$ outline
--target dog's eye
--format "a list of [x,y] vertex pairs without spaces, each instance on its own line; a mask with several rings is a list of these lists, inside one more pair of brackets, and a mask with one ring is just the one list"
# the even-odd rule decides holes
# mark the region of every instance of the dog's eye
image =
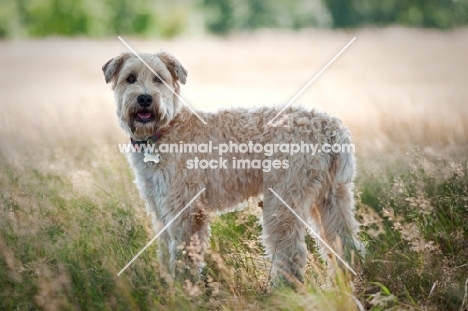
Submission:
[[157,84],[162,83],[162,81],[159,77],[155,76],[153,80],[154,83],[159,83]]
[[128,83],[132,84],[136,82],[136,78],[135,75],[131,74],[133,75],[128,76],[126,80]]

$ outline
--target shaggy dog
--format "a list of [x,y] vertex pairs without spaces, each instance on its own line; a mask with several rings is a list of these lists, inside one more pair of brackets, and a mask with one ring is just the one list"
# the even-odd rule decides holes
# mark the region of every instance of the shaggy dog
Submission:
[[[162,52],[157,54],[138,54],[153,70],[151,70],[132,53],[124,53],[110,60],[102,67],[106,82],[112,84],[120,126],[129,136],[136,149],[128,154],[128,159],[135,172],[137,186],[141,196],[146,202],[146,210],[153,214],[155,230],[159,231],[162,225],[170,224],[159,239],[159,251],[162,260],[174,274],[179,268],[190,269],[202,266],[203,254],[209,235],[209,214],[231,210],[249,198],[263,195],[262,236],[266,253],[272,261],[274,275],[290,281],[303,280],[308,251],[305,242],[306,226],[297,216],[315,226],[321,237],[340,255],[363,249],[357,238],[358,225],[353,213],[353,184],[355,160],[352,152],[325,152],[323,146],[350,145],[350,134],[338,119],[324,113],[297,108],[288,108],[271,123],[280,110],[272,107],[223,110],[216,113],[191,112],[178,98],[180,84],[186,84],[187,71],[172,55]],[[198,246],[197,256],[182,256],[181,246],[194,245]],[[221,155],[214,147],[210,152],[194,148],[209,144],[224,151]],[[177,152],[161,152],[166,146],[181,147]],[[140,152],[151,144],[157,148],[158,152]],[[329,250],[317,241],[324,255],[330,256]],[[182,144],[192,144],[191,151],[183,150]],[[312,152],[312,145],[319,146],[318,151]],[[297,212],[296,217],[284,203]],[[188,204],[200,192],[195,202]],[[187,210],[177,215],[187,205]]]

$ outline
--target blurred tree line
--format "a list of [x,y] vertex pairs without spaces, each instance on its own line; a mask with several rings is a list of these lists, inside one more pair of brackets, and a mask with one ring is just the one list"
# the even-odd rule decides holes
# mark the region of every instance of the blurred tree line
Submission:
[[369,26],[383,26],[391,24],[398,24],[413,27],[425,27],[446,29],[468,24],[468,0],[239,0],[205,0],[206,24],[207,29],[215,33],[224,33],[232,29],[247,30],[263,27],[284,28],[323,27],[343,28]]
[[309,27],[329,28],[328,27],[340,28],[370,26],[382,26],[393,24],[416,27],[428,27],[445,29],[468,24],[468,0],[158,0],[154,1],[146,0],[0,0],[0,37],[14,37],[21,36],[39,37],[52,35],[73,36],[79,35],[101,37],[118,34],[131,34],[172,37],[188,30],[196,25],[213,33],[222,34],[232,31],[247,31],[259,28],[276,28],[297,29]]
[[82,36],[101,37],[118,34],[137,34],[141,35],[150,34],[155,36],[172,37],[182,32],[187,25],[187,21],[190,11],[189,0],[181,1],[173,1],[167,0],[159,1],[137,0],[0,0],[0,37],[14,37],[21,36],[40,37],[53,35],[68,36]]

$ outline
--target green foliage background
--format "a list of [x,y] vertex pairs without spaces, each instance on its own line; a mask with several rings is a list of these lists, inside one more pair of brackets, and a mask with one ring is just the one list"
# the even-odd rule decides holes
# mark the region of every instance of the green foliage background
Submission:
[[233,31],[248,31],[260,28],[274,28],[297,29],[308,27],[333,28],[342,28],[368,26],[382,26],[393,24],[415,27],[426,27],[446,29],[468,24],[468,0],[288,0],[179,0],[175,1],[165,0],[152,1],[146,0],[3,0],[0,4],[0,37],[40,37],[52,35],[101,37],[118,34],[131,34],[172,37],[191,30],[194,26],[218,34],[224,34]]
[[186,23],[191,11],[190,2],[130,0],[8,0],[0,2],[0,37],[41,37],[53,35],[68,36],[81,36],[102,37],[117,34],[125,34],[152,35],[164,37],[171,37],[181,33],[187,27]]

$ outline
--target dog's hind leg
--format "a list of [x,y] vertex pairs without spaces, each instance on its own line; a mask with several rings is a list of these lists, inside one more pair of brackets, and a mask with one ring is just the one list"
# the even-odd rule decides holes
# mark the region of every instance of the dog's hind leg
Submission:
[[[264,190],[263,215],[263,240],[266,251],[272,262],[274,283],[278,280],[284,280],[292,284],[303,281],[305,267],[308,253],[305,241],[306,226],[276,195],[272,193],[268,186]],[[293,192],[289,189],[279,187],[275,190],[273,185],[272,188],[284,202],[296,212],[300,217],[304,219],[304,206],[310,206],[313,199],[311,196],[305,196],[302,191]]]

